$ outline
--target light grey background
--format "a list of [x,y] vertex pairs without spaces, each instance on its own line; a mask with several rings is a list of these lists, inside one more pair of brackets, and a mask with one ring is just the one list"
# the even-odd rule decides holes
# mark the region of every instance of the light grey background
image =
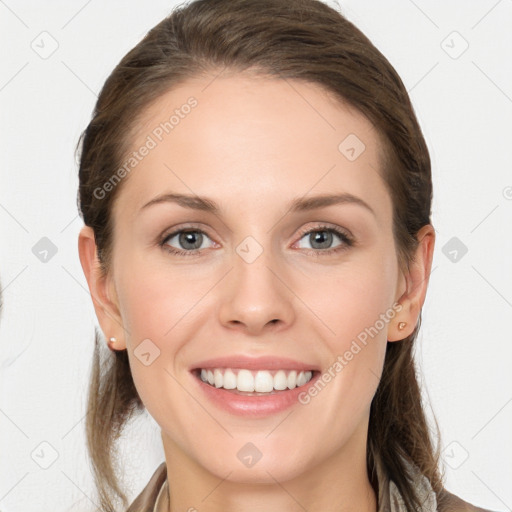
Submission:
[[[84,436],[85,394],[88,382],[95,316],[77,255],[77,237],[81,224],[76,208],[77,168],[73,153],[80,133],[88,123],[99,89],[120,58],[178,3],[173,1],[125,2],[0,0],[0,34],[3,59],[0,74],[1,138],[0,167],[0,274],[5,304],[0,325],[0,508],[1,512],[71,511],[96,510]],[[400,0],[386,1],[341,0],[341,11],[369,37],[394,65],[408,88],[431,152],[434,183],[433,221],[437,235],[432,277],[423,314],[423,326],[417,356],[422,369],[424,389],[442,429],[447,488],[472,503],[495,510],[512,510],[512,341],[510,322],[512,315],[512,31],[512,0],[452,1]],[[132,499],[147,482],[159,462],[164,461],[159,429],[148,413],[130,426],[124,443],[126,478]]]

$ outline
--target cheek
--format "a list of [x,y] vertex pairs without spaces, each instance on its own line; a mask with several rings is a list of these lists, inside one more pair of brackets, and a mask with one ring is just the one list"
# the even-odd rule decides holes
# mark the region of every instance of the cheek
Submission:
[[396,270],[396,261],[391,257],[381,257],[384,252],[374,251],[337,267],[333,266],[315,276],[315,287],[309,281],[302,283],[300,295],[307,298],[307,305],[315,312],[325,327],[331,350],[334,354],[348,349],[352,340],[358,337],[365,338],[363,333],[376,327],[381,337],[386,338],[389,316],[395,314],[390,310],[394,302],[397,275]]
[[172,331],[177,327],[181,328],[191,322],[194,317],[194,306],[204,294],[207,289],[211,286],[207,279],[201,280],[195,279],[182,270],[143,265],[139,265],[135,263],[130,266],[130,272],[120,277],[118,281],[119,299],[121,314],[127,330],[130,343],[133,349],[144,338],[150,338],[159,346],[172,335]]
[[323,384],[319,384],[310,396],[304,396],[304,402],[310,401],[313,408],[320,407],[309,417],[314,418],[322,417],[325,413],[320,406],[322,399],[316,400],[317,394],[329,398],[334,408],[341,407],[352,414],[352,420],[345,416],[324,417],[325,422],[350,422],[362,417],[370,404],[378,384],[385,356],[388,328],[398,310],[394,306],[394,294],[396,283],[396,261],[391,257],[387,259],[377,254],[331,270],[329,274],[318,276],[315,287],[304,287],[302,291],[308,298],[308,305],[318,316],[321,321],[313,317],[314,323],[318,323],[326,334],[322,337],[330,355],[330,359],[323,371]]
[[321,437],[325,442],[326,450],[341,448],[351,434],[360,431],[359,427],[368,417],[370,405],[378,386],[384,361],[387,344],[387,329],[395,314],[393,307],[393,298],[389,291],[389,285],[379,272],[368,272],[353,272],[342,279],[331,280],[328,288],[324,288],[324,293],[316,295],[317,306],[311,309],[317,310],[322,316],[322,322],[330,328],[328,334],[322,337],[330,356],[320,378],[300,399],[307,412],[303,420],[309,429],[321,430]]
[[148,408],[159,407],[158,398],[163,389],[168,389],[168,396],[180,396],[180,389],[174,389],[174,381],[170,375],[175,375],[180,362],[178,357],[182,348],[190,338],[188,326],[197,322],[195,318],[193,306],[204,293],[200,284],[192,282],[185,276],[142,264],[135,259],[130,262],[126,259],[126,267],[129,271],[122,273],[122,265],[118,266],[117,286],[120,312],[125,330],[125,336],[134,382],[141,398]]
[[[181,360],[182,350],[191,338],[190,326],[198,324],[193,306],[204,293],[201,284],[190,282],[188,278],[164,269],[132,263],[131,270],[118,280],[118,284],[120,311],[126,331],[127,350],[134,383],[138,393],[147,410],[162,425],[172,417],[176,429],[182,420],[185,426],[193,420],[183,413],[190,398],[178,381],[183,370]],[[162,397],[173,397],[164,401]]]

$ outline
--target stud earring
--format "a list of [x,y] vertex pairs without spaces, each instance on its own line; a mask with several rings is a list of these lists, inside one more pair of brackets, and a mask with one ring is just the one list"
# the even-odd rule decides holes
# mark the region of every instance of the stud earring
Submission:
[[116,343],[117,341],[118,340],[114,337],[110,337],[112,338],[109,338],[109,341],[112,343]]
[[399,330],[403,330],[406,326],[407,325],[406,322],[399,322],[398,327]]

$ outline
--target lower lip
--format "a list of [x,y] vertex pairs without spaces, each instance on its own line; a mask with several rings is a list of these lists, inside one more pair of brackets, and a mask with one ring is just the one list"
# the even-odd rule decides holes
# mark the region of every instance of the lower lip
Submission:
[[261,395],[244,395],[228,390],[221,388],[217,388],[201,380],[200,377],[192,372],[192,376],[209,400],[222,409],[232,414],[243,416],[262,417],[281,412],[291,407],[296,404],[300,404],[298,399],[299,395],[313,385],[320,375],[320,372],[315,372],[311,380],[301,386],[290,390],[276,391],[271,394]]

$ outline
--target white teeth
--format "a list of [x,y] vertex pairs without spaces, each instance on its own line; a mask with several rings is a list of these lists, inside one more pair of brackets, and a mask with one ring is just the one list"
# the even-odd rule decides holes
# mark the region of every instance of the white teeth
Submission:
[[274,380],[272,376],[269,372],[265,371],[258,371],[254,380],[254,387],[255,391],[260,392],[271,392],[274,387]]
[[245,392],[250,392],[269,393],[274,390],[281,391],[297,387],[302,386],[311,380],[312,376],[312,371],[303,372],[279,370],[273,375],[270,371],[262,370],[253,372],[247,369],[231,370],[233,369],[214,368],[216,369],[201,369],[200,375],[202,382],[207,382],[211,385],[217,388],[234,389]]
[[233,389],[237,388],[237,376],[229,369],[225,371],[223,378],[223,385],[224,389]]
[[215,369],[214,372],[214,381],[215,387],[217,387],[218,388],[223,386],[223,377],[222,373],[219,369]]
[[252,374],[249,370],[241,370],[238,372],[237,383],[237,390],[247,392],[252,392],[255,390],[254,385],[254,378]]
[[296,378],[297,374],[296,371],[292,371],[288,374],[287,381],[287,387],[290,389],[294,389],[296,386]]
[[279,370],[274,377],[274,389],[279,390],[285,390],[287,387],[287,379],[286,374],[283,370]]

